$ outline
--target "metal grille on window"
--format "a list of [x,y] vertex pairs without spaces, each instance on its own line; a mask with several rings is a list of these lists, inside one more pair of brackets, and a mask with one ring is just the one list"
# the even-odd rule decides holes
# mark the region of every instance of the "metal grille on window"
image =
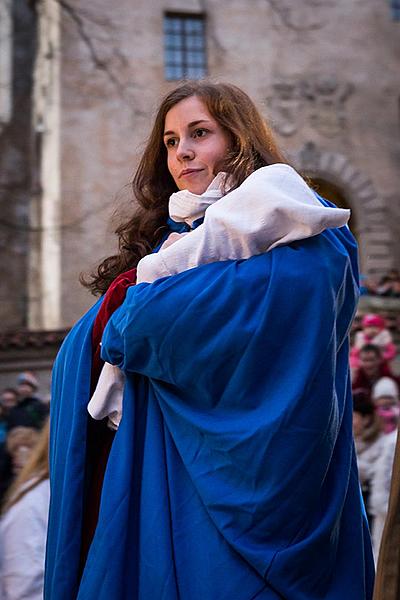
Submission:
[[187,78],[192,79],[198,79],[203,77],[207,74],[205,40],[205,19],[203,15],[195,15],[173,14],[165,14],[164,21],[165,61],[165,78],[168,80],[175,80]]

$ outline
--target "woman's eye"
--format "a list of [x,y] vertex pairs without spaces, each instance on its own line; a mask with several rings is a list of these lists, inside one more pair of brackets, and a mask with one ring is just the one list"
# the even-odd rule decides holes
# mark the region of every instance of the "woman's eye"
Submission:
[[174,138],[168,138],[165,143],[167,147],[174,147],[176,144],[176,139]]
[[203,128],[199,128],[194,131],[194,137],[204,137],[206,135],[207,131],[207,130]]

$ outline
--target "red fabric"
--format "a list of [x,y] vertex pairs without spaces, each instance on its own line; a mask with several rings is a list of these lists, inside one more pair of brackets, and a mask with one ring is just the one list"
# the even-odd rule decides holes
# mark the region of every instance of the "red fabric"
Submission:
[[128,288],[136,283],[136,268],[119,275],[113,282],[106,293],[94,323],[92,335],[93,358],[92,367],[92,392],[95,388],[103,365],[104,364],[100,357],[101,348],[100,344],[104,329],[109,319],[113,313],[123,302]]
[[[88,484],[83,516],[81,554],[81,573],[85,564],[90,545],[97,525],[104,474],[115,433],[107,427],[105,421],[97,421],[89,418],[87,437],[87,468]],[[118,275],[107,291],[95,320],[92,333],[92,346],[93,350],[91,378],[91,393],[95,389],[104,363],[100,357],[101,349],[100,343],[106,325],[113,312],[123,303],[128,288],[136,283],[136,268]]]

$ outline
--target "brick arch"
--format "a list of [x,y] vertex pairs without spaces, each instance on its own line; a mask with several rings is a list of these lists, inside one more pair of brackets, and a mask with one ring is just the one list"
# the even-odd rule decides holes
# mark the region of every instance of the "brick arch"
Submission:
[[306,176],[319,178],[338,187],[343,193],[354,214],[357,225],[357,234],[360,248],[361,268],[364,273],[372,275],[381,273],[393,267],[393,258],[391,250],[393,245],[392,233],[386,222],[387,215],[384,200],[377,192],[372,182],[360,169],[356,168],[344,154],[320,150],[312,143],[306,143],[302,149],[294,156],[294,166]]

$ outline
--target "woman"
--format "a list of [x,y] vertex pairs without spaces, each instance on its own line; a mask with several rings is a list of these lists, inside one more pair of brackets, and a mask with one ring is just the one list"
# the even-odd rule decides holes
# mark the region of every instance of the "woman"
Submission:
[[[54,373],[51,457],[52,486],[45,598],[137,598],[244,599],[371,597],[373,564],[367,527],[361,504],[351,428],[351,405],[347,336],[358,297],[356,247],[348,228],[307,230],[294,241],[277,236],[279,243],[268,253],[259,248],[240,255],[254,232],[254,214],[243,210],[241,227],[231,227],[230,213],[221,212],[225,241],[239,240],[234,254],[221,257],[217,251],[208,260],[200,243],[200,259],[160,279],[135,286],[137,264],[168,239],[161,252],[195,239],[208,205],[204,199],[218,174],[224,172],[221,193],[240,191],[244,209],[251,205],[248,184],[266,169],[285,162],[260,114],[246,94],[232,85],[190,81],[165,96],[132,186],[140,208],[129,222],[119,227],[120,253],[103,261],[88,287],[105,296],[76,324],[59,353]],[[125,373],[123,417],[113,439],[105,421],[87,420],[87,405],[102,368],[104,360]],[[296,196],[304,183],[293,170],[283,166],[280,182],[286,196]],[[179,221],[168,219],[170,197],[179,191],[190,191],[190,203],[182,203]],[[269,187],[257,194],[267,204]],[[214,198],[216,208],[225,199]],[[190,232],[183,239],[175,235]]]
[[37,443],[39,436],[38,430],[32,427],[18,426],[13,428],[8,432],[6,440],[6,448],[11,460],[13,474],[15,477],[19,473],[26,463],[33,449]]
[[377,567],[377,575],[375,583],[374,596],[374,600],[398,600],[400,589],[400,480],[400,435],[397,435],[397,439],[393,464],[387,515],[382,536]]
[[382,453],[383,445],[383,436],[378,418],[375,413],[375,409],[368,393],[364,389],[353,390],[353,429],[360,483],[369,523],[370,530],[373,522],[373,516],[371,515],[370,504],[371,487],[375,477],[376,468]]
[[393,466],[397,440],[397,430],[394,430],[383,436],[383,440],[380,457],[378,459],[375,467],[374,478],[372,482],[370,508],[374,518],[371,530],[374,554],[376,562],[378,558],[381,540],[388,511],[389,500],[392,476]]
[[380,427],[383,433],[380,451],[374,470],[374,476],[372,480],[370,502],[371,512],[374,516],[371,532],[374,554],[377,560],[387,513],[392,475],[392,470],[395,452],[399,419],[399,390],[396,382],[386,376],[376,382],[372,389],[372,398]]
[[0,592],[0,597],[4,600],[20,600],[25,597],[31,600],[40,600],[43,596],[44,564],[50,489],[49,482],[48,456],[49,442],[49,427],[48,422],[44,427],[30,457],[11,486],[7,494],[0,523]]

